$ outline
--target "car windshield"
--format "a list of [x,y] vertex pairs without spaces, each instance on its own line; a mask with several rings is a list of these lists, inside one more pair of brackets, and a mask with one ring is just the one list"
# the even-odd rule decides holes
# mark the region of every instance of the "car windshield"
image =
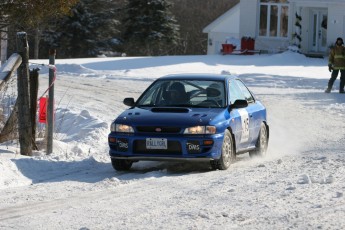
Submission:
[[226,102],[225,97],[225,89],[223,81],[201,80],[158,80],[148,88],[138,100],[137,102],[137,106],[142,107],[146,106],[149,107],[190,107],[221,108],[225,107]]

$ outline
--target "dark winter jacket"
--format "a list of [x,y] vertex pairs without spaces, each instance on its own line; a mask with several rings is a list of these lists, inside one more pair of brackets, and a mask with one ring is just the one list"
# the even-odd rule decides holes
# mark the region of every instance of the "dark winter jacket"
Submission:
[[329,57],[329,64],[332,65],[333,69],[339,70],[341,69],[345,69],[345,47],[343,46],[339,46],[335,45],[335,47],[331,49]]

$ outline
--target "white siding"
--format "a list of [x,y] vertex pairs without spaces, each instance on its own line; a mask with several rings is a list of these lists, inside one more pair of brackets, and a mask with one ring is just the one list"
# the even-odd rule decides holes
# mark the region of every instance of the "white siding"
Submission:
[[[276,52],[286,50],[289,45],[294,44],[295,41],[292,36],[296,29],[295,22],[295,14],[298,10],[302,18],[302,29],[301,33],[302,37],[302,41],[301,45],[303,54],[311,51],[311,44],[310,43],[312,38],[311,34],[311,15],[313,9],[323,9],[328,10],[327,39],[327,46],[333,45],[337,37],[342,37],[345,41],[345,0],[330,0],[326,1],[322,0],[290,0],[289,11],[289,20],[288,24],[289,30],[288,38],[280,38],[258,37],[257,30],[260,10],[259,5],[260,0],[240,0],[238,6],[238,10],[226,13],[214,22],[204,29],[204,33],[208,33],[208,54],[219,54],[221,49],[221,44],[224,43],[227,37],[234,37],[240,39],[243,37],[250,37],[255,38],[255,49]],[[239,18],[237,22],[236,18]]]
[[223,15],[206,27],[203,31],[204,33],[208,33],[208,43],[207,54],[217,54],[221,53],[222,44],[226,41],[227,38],[239,38],[239,33],[240,9],[239,4],[231,9]]
[[231,8],[231,9],[209,25],[202,31],[206,33],[211,32],[224,33],[239,34],[239,30],[240,10],[239,4]]
[[258,0],[241,0],[240,3],[240,37],[256,37],[256,31],[258,16]]
[[312,0],[307,1],[303,0],[294,0],[296,7],[301,7],[302,11],[301,12],[303,20],[302,21],[302,52],[306,53],[310,52],[310,31],[309,31],[311,23],[310,18],[310,9],[321,8],[328,9],[327,37],[327,46],[333,45],[337,37],[341,37],[345,38],[345,26],[344,22],[345,18],[345,1],[321,1],[317,0],[311,1]]
[[342,37],[345,41],[345,30],[344,32],[345,27],[344,23],[345,17],[345,3],[343,4],[333,4],[329,6],[328,13],[328,28],[327,32],[328,38],[327,40],[329,45],[334,43],[337,37]]
[[[264,50],[272,52],[278,52],[286,49],[290,43],[290,38],[273,38],[257,37],[257,30],[259,18],[260,9],[259,8],[259,0],[240,0],[240,37],[250,37],[255,38],[255,50]],[[291,18],[291,10],[290,12],[289,18]],[[289,22],[289,28],[291,25]]]
[[302,53],[307,53],[309,49],[308,43],[309,41],[309,28],[311,24],[309,15],[309,9],[304,7],[301,10],[302,21],[301,22],[302,27],[301,32],[302,35],[301,50]]
[[[207,54],[211,55],[214,54],[219,54],[221,53],[222,45],[223,44],[225,43],[227,38],[237,38],[238,40],[238,34],[226,33],[217,32],[213,32],[208,34],[208,47]],[[240,48],[239,46],[238,48]]]
[[289,39],[273,38],[266,38],[260,37],[255,40],[255,50],[267,51],[270,53],[274,53],[281,52],[286,50],[290,44],[290,40]]

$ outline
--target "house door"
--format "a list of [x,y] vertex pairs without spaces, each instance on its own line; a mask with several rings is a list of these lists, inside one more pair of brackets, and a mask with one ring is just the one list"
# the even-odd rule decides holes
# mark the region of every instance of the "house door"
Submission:
[[311,21],[310,25],[311,25],[310,43],[310,50],[313,52],[325,52],[327,49],[327,10],[325,9],[312,9],[311,12]]

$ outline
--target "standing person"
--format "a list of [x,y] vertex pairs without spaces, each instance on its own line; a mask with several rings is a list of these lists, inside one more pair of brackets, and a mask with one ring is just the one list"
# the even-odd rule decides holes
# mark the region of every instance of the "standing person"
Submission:
[[345,47],[342,45],[344,44],[343,40],[340,36],[336,41],[334,48],[332,48],[329,57],[329,63],[328,68],[329,66],[329,71],[332,72],[331,77],[328,83],[328,87],[325,91],[325,93],[330,93],[332,89],[334,83],[340,70],[341,75],[340,78],[340,82],[339,93],[345,93],[344,89],[345,81]]

